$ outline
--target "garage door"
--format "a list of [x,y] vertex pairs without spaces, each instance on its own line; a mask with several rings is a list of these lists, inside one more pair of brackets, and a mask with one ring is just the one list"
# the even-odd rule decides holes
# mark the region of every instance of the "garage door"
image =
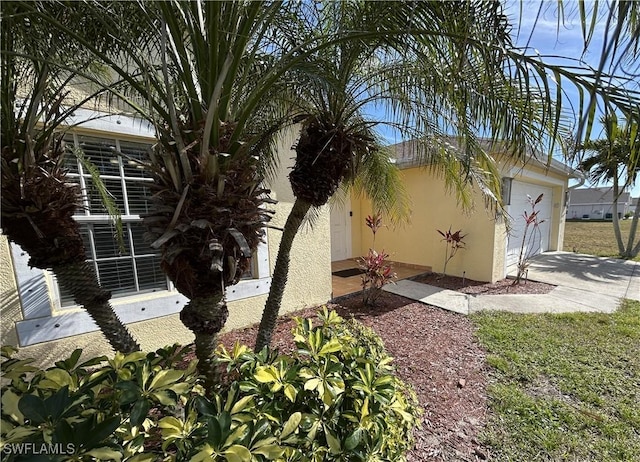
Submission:
[[552,188],[514,180],[511,189],[511,203],[508,210],[512,218],[512,231],[508,238],[506,261],[508,271],[517,264],[522,244],[524,228],[524,220],[523,215],[524,211],[531,212],[531,206],[528,201],[527,195],[534,199],[543,193],[543,199],[537,206],[539,220],[545,220],[539,226],[537,231],[532,232],[533,226],[529,227],[525,241],[525,254],[530,251],[532,255],[543,252],[549,249],[549,243],[551,226],[552,204]]

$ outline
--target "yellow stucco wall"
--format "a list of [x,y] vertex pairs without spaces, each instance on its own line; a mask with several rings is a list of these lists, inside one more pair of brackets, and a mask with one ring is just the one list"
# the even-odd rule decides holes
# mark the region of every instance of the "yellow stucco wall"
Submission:
[[[469,279],[494,282],[505,277],[505,261],[507,234],[507,227],[504,219],[485,207],[484,199],[478,189],[473,190],[474,207],[465,213],[458,205],[454,195],[447,193],[444,182],[423,168],[416,167],[402,170],[401,175],[412,203],[411,223],[396,227],[386,226],[377,232],[375,250],[384,250],[390,255],[389,259],[397,262],[429,266],[436,272],[442,272],[444,265],[446,246],[437,230],[447,231],[451,226],[452,231],[462,230],[466,247],[458,252],[447,265],[447,274],[458,276],[464,275]],[[503,173],[516,179],[552,187],[553,193],[553,208],[550,245],[550,250],[561,250],[564,231],[564,193],[566,186],[566,177],[558,173],[530,165],[524,170],[511,171],[512,166],[503,166]],[[367,199],[352,197],[353,220],[352,231],[353,258],[364,255],[372,244],[372,232],[365,226],[364,218],[371,213],[371,206]]]
[[486,280],[493,282],[503,279],[505,276],[505,262],[507,250],[506,245],[508,235],[507,232],[507,225],[504,219],[500,216],[496,219],[494,231],[494,256],[492,262],[492,271],[490,277]]
[[[331,296],[329,210],[326,206],[321,212],[312,229],[308,227],[303,228],[297,236],[292,249],[290,272],[281,310],[281,314],[305,307],[324,304]],[[84,348],[85,357],[112,353],[111,348],[99,332],[94,332],[21,348],[19,356],[37,358],[37,364],[45,367],[70,354],[75,348]],[[0,235],[0,266],[2,343],[17,345],[14,323],[23,319],[8,245],[5,237]],[[144,350],[150,351],[174,343],[186,344],[194,341],[191,332],[183,326],[176,314],[146,321],[129,324],[129,328]],[[271,186],[278,204],[271,206],[276,212],[271,224],[277,227],[282,227],[292,206],[293,197],[286,177],[293,153],[289,150],[294,142],[295,134],[289,134],[282,142],[280,174]],[[224,330],[247,326],[259,321],[267,295],[262,295],[228,303],[230,315]],[[272,273],[282,231],[268,229],[268,240],[270,267]]]
[[[456,256],[447,264],[447,274],[462,276],[463,272],[467,278],[481,280],[491,279],[493,272],[493,256],[492,252],[495,236],[493,213],[485,209],[483,200],[479,193],[474,191],[475,207],[467,213],[461,212],[454,195],[447,194],[444,181],[435,177],[420,167],[401,170],[401,176],[411,200],[411,223],[396,227],[386,226],[377,232],[375,246],[376,250],[385,250],[393,261],[411,264],[430,266],[433,271],[439,272],[443,270],[446,248],[438,229],[445,231],[451,227],[452,231],[462,230],[465,237],[466,248],[457,252]],[[354,248],[355,255],[365,255],[372,242],[371,231],[364,224],[364,218],[372,212],[368,200],[360,199],[358,213],[354,212],[354,217],[358,216],[359,220],[354,222],[353,243],[359,240],[360,246]]]
[[14,327],[14,320],[21,318],[21,306],[18,294],[16,281],[8,243],[5,237],[0,234],[0,343],[17,345],[17,336]]
[[[330,213],[329,206],[323,206],[319,212],[317,219],[311,223],[303,224],[295,238],[292,249],[289,270],[288,281],[283,298],[282,306],[284,311],[317,305],[328,301],[331,296]],[[280,141],[280,159],[279,174],[268,183],[273,197],[278,200],[277,211],[270,224],[279,228],[283,227],[295,200],[288,179],[288,175],[294,163],[295,152],[292,148],[298,138],[299,129],[288,131]],[[279,230],[269,229],[269,250],[271,262],[271,273],[274,266],[281,235]]]

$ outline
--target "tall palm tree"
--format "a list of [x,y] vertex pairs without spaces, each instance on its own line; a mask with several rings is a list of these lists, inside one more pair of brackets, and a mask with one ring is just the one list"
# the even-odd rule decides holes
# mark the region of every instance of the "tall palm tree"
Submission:
[[[633,102],[634,97],[629,98],[628,105],[618,99],[625,98],[625,92],[637,93],[640,68],[640,3],[633,0],[612,0],[603,11],[596,2],[586,9],[584,4],[579,6],[579,16],[585,52],[596,36],[595,29],[604,24],[605,31],[600,51],[599,63],[596,69],[586,69],[582,72],[591,82],[590,87],[578,88],[580,95],[580,111],[583,116],[579,121],[577,135],[579,140],[584,131],[588,140],[596,115],[595,109],[602,92],[597,89],[602,86],[611,90],[610,86],[618,86],[619,90],[609,93],[613,96],[611,100],[605,96],[603,102],[609,112],[615,107],[629,123],[640,123],[640,107]],[[640,145],[631,145],[631,156],[634,163],[640,154]],[[563,19],[563,13],[558,18],[558,26]],[[562,1],[558,0],[558,5],[562,8]],[[586,92],[590,98],[585,98]],[[614,74],[617,78],[611,79]]]
[[[262,184],[264,176],[273,166],[275,136],[287,122],[289,89],[282,77],[291,66],[303,60],[300,46],[283,46],[272,33],[273,24],[281,25],[295,16],[295,4],[252,2],[138,2],[124,5],[101,3],[91,4],[100,12],[99,24],[106,30],[119,26],[120,21],[135,21],[148,32],[133,37],[123,34],[117,38],[121,53],[116,60],[84,38],[82,31],[49,19],[53,28],[61,28],[68,37],[97,56],[128,83],[128,90],[117,94],[156,126],[158,141],[146,166],[152,172],[154,180],[151,210],[143,219],[151,246],[161,251],[161,265],[179,292],[190,300],[179,315],[183,323],[194,332],[199,370],[211,381],[214,375],[212,360],[217,335],[224,325],[228,315],[225,293],[227,287],[237,283],[250,266],[251,257],[264,236],[264,230],[273,213],[264,206],[272,202]],[[121,14],[111,15],[115,7]]]
[[[321,81],[332,81],[321,67],[324,48],[351,53],[348,44],[358,47],[375,39],[383,42],[390,54],[378,56],[384,61],[408,55],[416,65],[402,89],[391,89],[406,94],[396,113],[414,115],[430,107],[432,116],[447,108],[443,117],[417,118],[412,133],[447,133],[440,121],[464,128],[464,156],[442,148],[428,155],[449,160],[471,174],[491,166],[488,157],[478,153],[474,135],[489,126],[473,126],[473,121],[490,119],[503,128],[501,132],[521,154],[530,142],[539,142],[537,126],[551,126],[552,133],[561,123],[553,103],[554,94],[548,84],[538,93],[532,82],[547,83],[547,72],[555,74],[557,82],[571,82],[588,91],[601,94],[614,106],[630,108],[638,96],[571,70],[539,62],[536,58],[496,40],[483,47],[485,36],[469,35],[465,26],[476,13],[477,24],[504,32],[503,19],[493,4],[461,3],[452,9],[434,2],[319,2],[328,14],[322,18],[313,15],[317,2],[171,2],[129,2],[119,8],[130,9],[126,14],[116,15],[119,3],[91,3],[105,13],[96,17],[96,24],[107,30],[119,30],[133,20],[147,33],[136,37],[118,34],[118,43],[124,52],[119,60],[112,59],[84,37],[82,31],[49,18],[49,24],[101,58],[110,68],[128,83],[130,89],[119,97],[138,96],[131,106],[156,124],[159,140],[150,168],[156,167],[156,209],[146,219],[156,246],[163,251],[163,265],[180,291],[191,299],[181,318],[195,333],[201,371],[210,371],[208,359],[218,331],[227,315],[223,288],[234,283],[259,239],[259,233],[270,215],[261,207],[265,197],[257,185],[273,163],[272,138],[287,119],[286,109],[301,98],[294,98],[318,73]],[[311,146],[340,114],[304,110],[304,130],[310,140],[298,146]],[[335,27],[331,11],[354,6],[367,14],[368,21],[343,28]],[[372,125],[357,126],[357,114],[348,114],[350,130],[344,130],[360,147],[372,142]],[[370,80],[395,72],[398,77],[408,69],[388,63],[386,72],[373,72]],[[482,66],[490,61],[505,71],[494,88],[492,79],[499,75]],[[467,50],[454,65],[446,58],[450,50]],[[312,24],[313,30],[300,38],[286,33],[300,28]],[[465,80],[455,73],[462,70],[471,82],[460,89],[452,83]],[[380,95],[387,94],[384,86],[390,79],[380,78]],[[347,83],[333,82],[333,87],[344,93]],[[348,179],[354,177],[349,168],[337,171]],[[442,64],[454,74],[437,74]],[[430,72],[421,72],[420,66],[428,66],[435,55]],[[495,181],[481,172],[476,179]],[[455,31],[439,30],[445,23]],[[409,109],[418,102],[420,110]],[[340,106],[331,102],[332,112]],[[302,154],[298,173],[304,163]]]
[[259,2],[213,2],[201,3],[167,2],[154,5],[157,9],[152,17],[160,29],[160,35],[150,48],[151,56],[160,56],[159,63],[142,62],[139,55],[130,54],[145,71],[146,84],[153,90],[139,89],[152,103],[151,119],[156,123],[159,139],[149,166],[154,174],[154,192],[151,212],[143,218],[153,247],[162,250],[161,265],[178,290],[190,300],[179,315],[184,325],[194,332],[200,371],[211,381],[214,375],[212,354],[216,346],[216,337],[225,324],[228,314],[225,293],[227,287],[236,283],[249,268],[252,255],[264,236],[264,230],[272,212],[263,206],[269,203],[268,191],[262,187],[264,166],[272,155],[273,139],[282,107],[270,102],[274,68],[266,68],[259,58],[270,59],[261,47],[269,25],[279,12],[277,3],[266,5]]
[[[264,309],[256,342],[256,350],[269,345],[286,284],[291,247],[300,224],[311,208],[323,206],[342,184],[364,187],[370,193],[376,209],[387,212],[400,201],[390,192],[399,191],[397,171],[390,162],[388,152],[380,144],[376,128],[388,124],[406,138],[417,139],[415,155],[433,171],[444,176],[447,185],[454,190],[463,205],[469,205],[468,186],[473,182],[494,199],[499,198],[499,177],[490,155],[481,149],[478,140],[480,130],[488,132],[495,141],[507,140],[506,147],[517,159],[523,159],[530,145],[539,145],[548,122],[560,123],[552,103],[533,87],[517,85],[525,77],[504,73],[506,55],[498,50],[511,47],[507,21],[494,4],[424,2],[416,3],[323,3],[307,23],[307,30],[293,30],[295,36],[314,35],[317,23],[335,31],[376,30],[377,34],[356,41],[340,42],[313,55],[312,73],[301,76],[302,130],[296,149],[296,161],[289,178],[296,200],[285,225],[274,271],[271,289]],[[448,147],[449,132],[458,136],[461,149]],[[385,166],[387,182],[378,181],[384,176],[372,174],[371,169],[379,170]],[[382,117],[371,111],[374,106],[387,108]]]
[[640,171],[640,163],[632,154],[632,146],[637,146],[640,142],[640,137],[637,124],[630,123],[620,126],[615,115],[609,115],[600,119],[606,133],[604,138],[596,140],[589,140],[581,145],[581,150],[592,153],[579,163],[579,168],[588,174],[590,181],[596,184],[600,182],[611,182],[613,197],[612,215],[614,232],[620,255],[626,258],[634,258],[640,250],[640,243],[635,243],[635,237],[639,215],[637,206],[633,218],[632,224],[626,246],[623,241],[618,214],[618,202],[621,192],[634,184]]
[[[117,316],[110,304],[111,293],[100,286],[93,266],[86,262],[85,249],[79,225],[72,217],[81,204],[80,186],[69,179],[63,166],[64,157],[69,154],[63,140],[63,125],[69,114],[98,95],[92,93],[80,101],[70,103],[67,97],[69,84],[78,75],[61,70],[51,58],[67,64],[73,61],[78,68],[87,70],[93,62],[75,47],[69,47],[61,36],[52,33],[23,9],[21,2],[2,2],[1,48],[2,72],[0,85],[1,113],[2,172],[1,227],[9,240],[21,246],[30,256],[29,265],[52,271],[61,287],[73,296],[74,301],[85,308],[115,350],[126,352],[139,350],[139,346]],[[76,9],[59,10],[45,4],[39,6],[65,23],[82,22],[88,18]]]

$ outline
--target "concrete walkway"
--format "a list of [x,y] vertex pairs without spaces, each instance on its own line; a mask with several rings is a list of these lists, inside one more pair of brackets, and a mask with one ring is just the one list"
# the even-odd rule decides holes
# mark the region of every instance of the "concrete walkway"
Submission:
[[542,295],[507,294],[503,295],[468,295],[404,279],[395,284],[386,285],[383,290],[431,305],[462,314],[467,314],[482,310],[500,310],[521,313],[605,312],[610,313],[617,310],[623,297],[640,301],[640,263],[624,260],[563,252],[549,252],[534,257],[529,268],[528,280],[550,283],[557,286],[550,293]]

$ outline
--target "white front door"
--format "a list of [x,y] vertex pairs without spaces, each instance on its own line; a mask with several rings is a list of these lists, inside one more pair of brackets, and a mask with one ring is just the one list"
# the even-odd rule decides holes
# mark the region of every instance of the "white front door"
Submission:
[[330,221],[331,233],[331,261],[345,260],[351,257],[351,219],[350,214],[351,210],[350,201],[347,197],[343,204],[335,203],[331,205]]
[[524,254],[531,256],[549,250],[549,245],[553,207],[552,188],[514,180],[512,184],[511,195],[511,202],[508,211],[512,219],[512,230],[508,237],[506,263],[508,273],[517,264],[523,242],[523,235],[525,227],[523,215],[524,212],[531,213],[531,206],[528,201],[527,194],[534,200],[542,193],[544,198],[536,207],[539,221],[543,221],[535,231],[531,226],[527,229],[527,234],[524,238]]

